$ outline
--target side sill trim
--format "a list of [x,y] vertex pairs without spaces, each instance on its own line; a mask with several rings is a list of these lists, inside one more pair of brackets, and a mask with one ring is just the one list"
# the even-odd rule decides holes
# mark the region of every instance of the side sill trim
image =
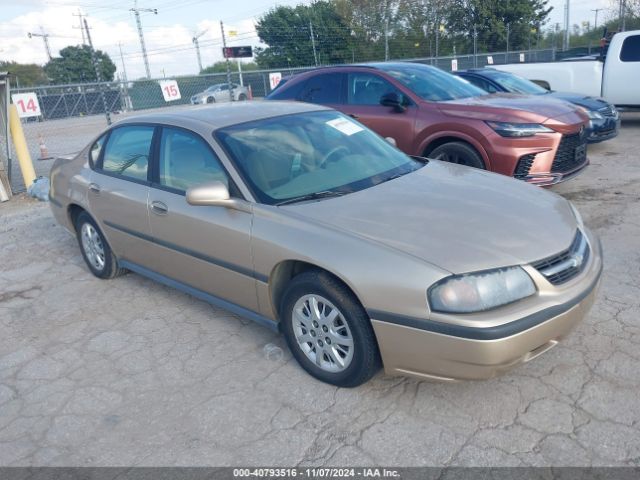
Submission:
[[577,305],[589,295],[597,285],[601,275],[602,269],[602,264],[598,273],[590,285],[578,296],[563,304],[553,306],[506,324],[485,328],[478,328],[449,324],[437,321],[395,314],[377,310],[366,310],[371,319],[455,337],[476,340],[494,340],[509,337],[530,329],[567,311]]
[[176,289],[206,302],[222,308],[242,317],[253,321],[275,332],[279,332],[279,323],[273,321],[253,311],[200,290],[146,268],[134,263],[124,260],[118,260],[119,266],[130,270],[157,282]]
[[234,264],[229,263],[222,260],[211,257],[192,250],[186,249],[172,243],[167,242],[146,234],[139,232],[130,229],[105,220],[104,224],[111,228],[127,234],[155,244],[201,260],[237,273],[243,275],[253,278],[263,283],[268,283],[268,277],[264,275]]

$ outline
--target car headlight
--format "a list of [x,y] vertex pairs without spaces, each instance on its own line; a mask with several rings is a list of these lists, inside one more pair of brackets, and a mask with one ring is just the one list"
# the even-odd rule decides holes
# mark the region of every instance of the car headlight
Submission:
[[595,110],[588,109],[584,107],[580,106],[577,106],[577,108],[588,116],[590,120],[597,119],[602,119],[604,118],[602,114]]
[[448,277],[434,284],[428,291],[428,299],[432,311],[447,313],[469,313],[485,311],[531,296],[536,292],[536,288],[532,280],[526,272],[518,266],[504,268]]
[[502,137],[530,137],[540,133],[546,133],[553,132],[553,130],[541,124],[525,123],[520,123],[498,122],[488,121],[487,124]]

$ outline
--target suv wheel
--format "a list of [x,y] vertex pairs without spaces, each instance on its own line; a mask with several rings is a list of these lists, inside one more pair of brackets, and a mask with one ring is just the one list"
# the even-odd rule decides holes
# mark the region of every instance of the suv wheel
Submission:
[[427,157],[443,161],[467,166],[481,169],[485,169],[485,166],[481,156],[479,154],[473,147],[468,144],[461,142],[450,142],[435,148]]
[[355,387],[369,380],[378,370],[381,364],[377,344],[371,323],[366,313],[355,297],[343,284],[327,273],[319,271],[307,271],[293,278],[287,288],[283,297],[281,311],[282,329],[288,345],[294,357],[307,372],[319,380],[341,387]]

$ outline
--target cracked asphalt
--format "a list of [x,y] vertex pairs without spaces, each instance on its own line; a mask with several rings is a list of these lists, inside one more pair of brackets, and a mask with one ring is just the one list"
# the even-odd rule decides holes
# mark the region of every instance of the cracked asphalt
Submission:
[[[317,466],[330,465],[455,466],[563,466],[640,465],[640,162],[640,114],[626,114],[619,138],[589,148],[592,164],[584,174],[553,190],[572,200],[603,240],[605,267],[601,290],[592,312],[563,343],[531,362],[502,377],[488,381],[442,384],[380,375],[358,389],[338,389],[314,380],[296,365],[280,337],[249,321],[133,274],[109,281],[96,280],[85,267],[74,239],[53,221],[47,205],[20,196],[0,206],[0,466],[226,466],[230,465]],[[271,345],[282,347],[281,356]]]

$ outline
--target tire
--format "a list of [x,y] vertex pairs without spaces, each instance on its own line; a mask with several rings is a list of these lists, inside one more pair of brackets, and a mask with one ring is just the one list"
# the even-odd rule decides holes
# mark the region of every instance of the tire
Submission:
[[463,142],[449,142],[451,143],[446,143],[436,148],[427,155],[430,158],[458,164],[481,169],[486,169],[482,158],[474,148],[468,144]]
[[83,257],[90,271],[97,277],[103,279],[111,279],[126,273],[126,270],[119,267],[116,259],[98,225],[89,214],[85,212],[81,212],[78,216],[75,223],[77,240]]
[[[325,272],[312,270],[300,274],[292,279],[286,289],[282,299],[280,312],[282,330],[290,350],[302,368],[314,377],[324,382],[341,387],[355,387],[368,381],[381,367],[380,356],[374,332],[369,318],[363,308],[350,290],[334,277]],[[317,302],[317,311],[321,314],[311,317],[311,307],[314,298]]]
[[247,99],[246,95],[244,94],[240,94],[238,97],[238,101],[246,101]]
[[207,104],[216,103],[214,97],[207,97],[206,102]]

